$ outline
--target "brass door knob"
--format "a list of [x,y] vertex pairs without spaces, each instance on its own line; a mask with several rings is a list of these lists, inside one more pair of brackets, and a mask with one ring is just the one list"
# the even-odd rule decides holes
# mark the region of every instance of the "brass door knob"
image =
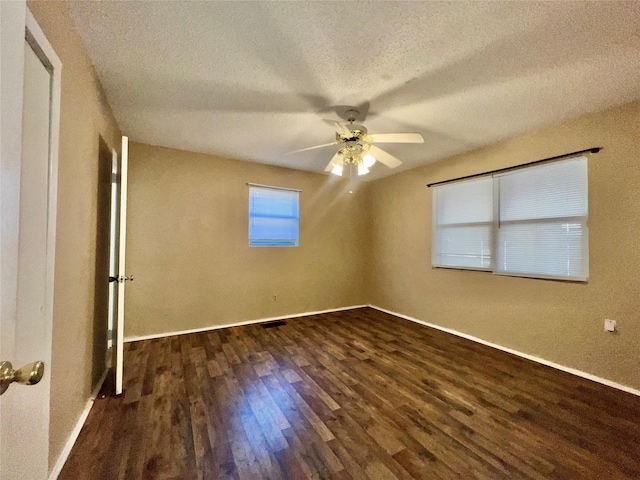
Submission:
[[44,374],[44,363],[41,361],[37,361],[24,366],[18,370],[14,370],[11,362],[5,361],[0,362],[0,395],[2,395],[8,388],[11,383],[19,383],[25,385],[34,385],[40,382]]

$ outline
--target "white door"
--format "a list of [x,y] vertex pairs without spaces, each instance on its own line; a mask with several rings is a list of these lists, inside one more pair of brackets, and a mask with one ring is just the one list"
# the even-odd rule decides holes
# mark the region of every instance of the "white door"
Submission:
[[113,154],[111,204],[110,255],[109,312],[109,327],[112,332],[114,354],[115,394],[120,395],[123,391],[123,355],[125,286],[127,281],[133,281],[133,275],[129,276],[125,275],[126,219],[128,156],[128,137],[122,136],[122,152],[119,162],[115,150]]
[[[0,477],[4,480],[45,480],[48,476],[50,375],[56,209],[57,160],[59,124],[60,75],[61,63],[22,1],[14,2],[0,2],[1,43],[0,62],[0,263],[0,361],[4,361],[0,374],[0,391],[5,391],[0,398]],[[15,376],[11,370],[36,361],[43,361],[44,369],[26,370]],[[35,381],[41,376],[39,383],[27,387],[16,382],[30,383]]]

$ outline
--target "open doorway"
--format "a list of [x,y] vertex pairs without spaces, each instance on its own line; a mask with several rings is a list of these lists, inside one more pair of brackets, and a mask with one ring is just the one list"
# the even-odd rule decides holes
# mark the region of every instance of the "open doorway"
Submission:
[[92,363],[92,387],[97,388],[111,364],[109,339],[110,333],[109,311],[110,297],[109,293],[111,221],[112,182],[113,156],[111,150],[104,140],[99,138],[97,197],[96,237],[96,258],[95,262],[93,334]]

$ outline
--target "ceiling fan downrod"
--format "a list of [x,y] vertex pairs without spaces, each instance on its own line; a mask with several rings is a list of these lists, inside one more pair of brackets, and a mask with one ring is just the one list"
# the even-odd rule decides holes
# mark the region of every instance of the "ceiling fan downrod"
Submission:
[[360,112],[358,110],[354,109],[350,109],[345,112],[345,116],[347,120],[351,123],[353,123],[358,117]]

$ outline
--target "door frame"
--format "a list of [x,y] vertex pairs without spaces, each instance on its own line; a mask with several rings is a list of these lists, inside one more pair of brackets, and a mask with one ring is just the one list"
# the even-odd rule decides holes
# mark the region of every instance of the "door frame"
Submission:
[[[37,452],[14,442],[24,438],[7,438],[0,441],[0,454],[3,466],[8,472],[21,472],[23,468],[30,468],[29,472],[44,472],[48,477],[53,465],[49,465],[51,368],[56,232],[62,63],[23,0],[12,2],[2,2],[2,102],[0,113],[2,120],[2,164],[3,176],[0,191],[3,203],[2,234],[3,242],[7,239],[9,244],[1,247],[3,276],[2,287],[8,286],[10,290],[2,293],[2,314],[9,314],[14,320],[14,331],[3,334],[2,354],[13,357],[5,359],[19,364],[37,360],[45,361],[45,372],[38,398],[31,407],[30,402],[17,402],[17,395],[11,395],[13,390],[24,387],[14,386],[1,398],[5,409],[9,407],[9,415],[4,414],[3,430],[14,424],[19,406],[20,412],[29,411],[29,422],[37,422],[42,426],[45,438],[39,438],[31,445]],[[20,167],[22,160],[22,117],[24,85],[24,46],[26,40],[51,74],[48,168],[46,263],[41,270],[45,275],[44,327],[37,337],[37,347],[43,354],[38,358],[22,359],[20,352],[21,344],[29,341],[32,345],[36,339],[27,332],[22,332],[16,316],[21,302],[29,301],[17,297],[17,284],[19,276],[17,265],[19,238],[19,215],[25,213],[20,211]],[[7,209],[15,205],[14,214],[6,215]],[[10,304],[11,298],[16,300]]]
[[119,232],[118,249],[119,247],[118,264],[118,274],[121,278],[117,285],[118,291],[116,328],[115,332],[116,336],[115,391],[116,395],[123,394],[124,358],[125,290],[126,264],[127,203],[128,185],[128,162],[129,140],[128,136],[122,136],[122,141],[120,161],[120,179]]
[[[118,265],[116,261],[116,244],[117,224],[119,220],[113,213],[117,211],[116,204],[118,201],[117,191],[119,188],[116,181],[119,174],[119,158],[116,149],[112,147],[111,152],[112,156],[111,175],[110,210],[109,249],[109,277],[117,277],[118,273]],[[115,368],[115,357],[114,340],[116,320],[115,297],[117,290],[117,282],[109,282],[108,303],[108,315],[107,322],[108,334],[107,347],[109,354],[109,367]]]

